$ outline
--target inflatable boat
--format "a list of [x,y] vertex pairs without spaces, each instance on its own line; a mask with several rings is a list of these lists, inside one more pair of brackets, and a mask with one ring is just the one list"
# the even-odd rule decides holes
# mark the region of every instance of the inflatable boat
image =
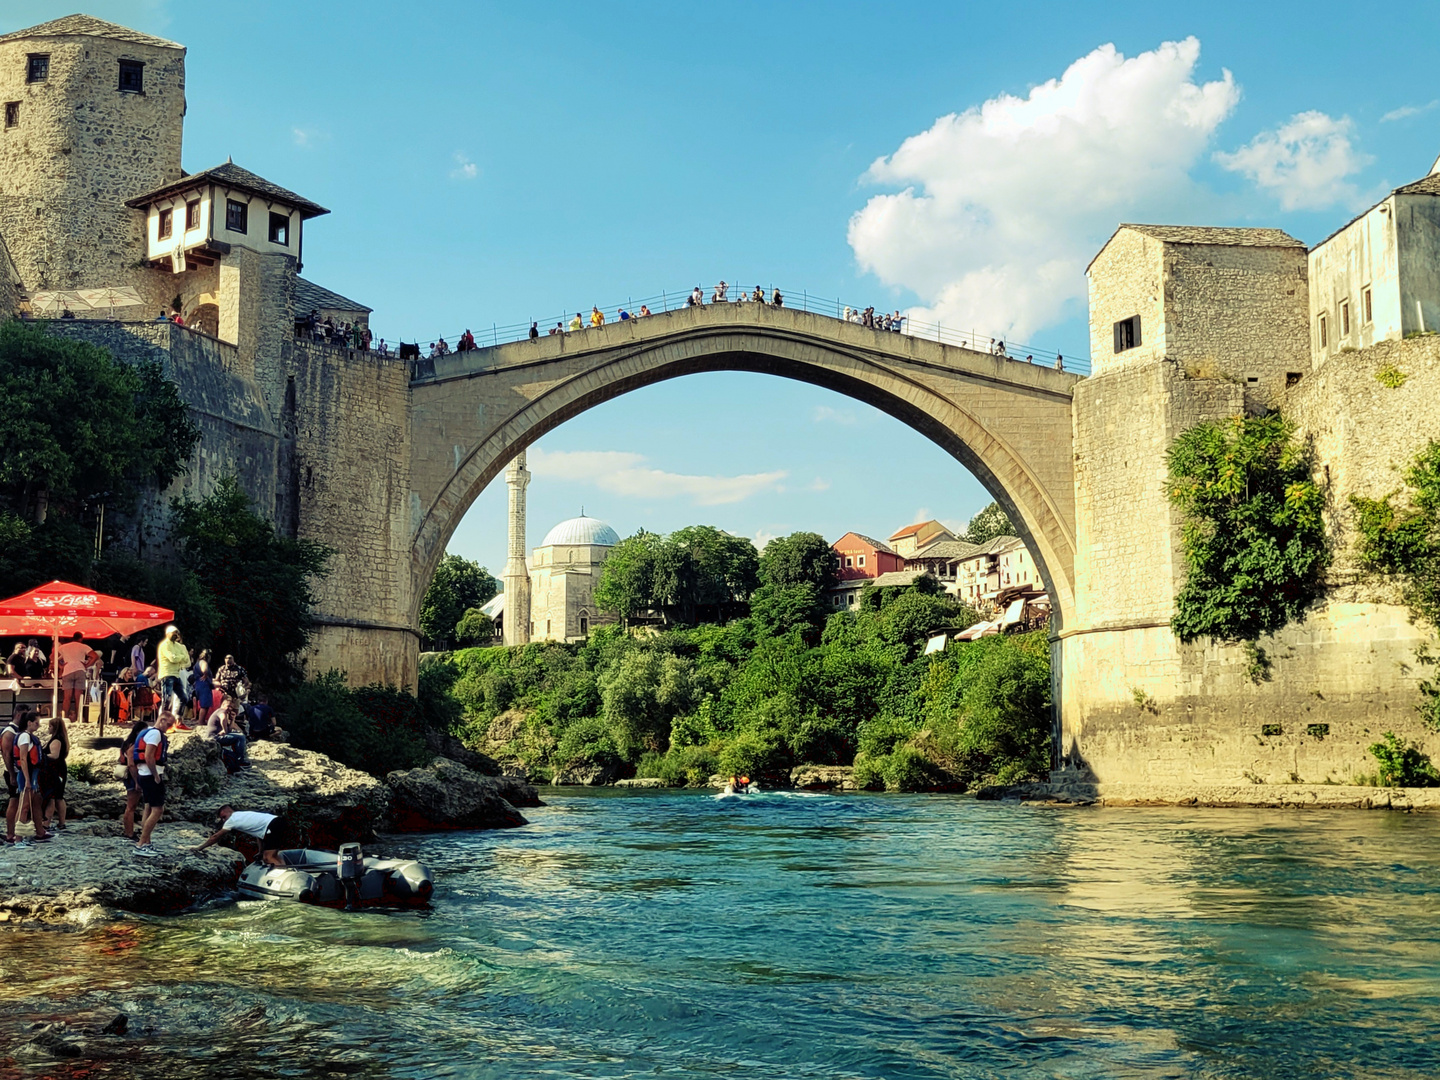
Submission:
[[284,866],[274,866],[258,862],[247,865],[241,873],[238,888],[243,895],[257,899],[283,899],[322,906],[348,908],[379,905],[418,906],[428,903],[433,891],[433,878],[427,867],[415,860],[385,859],[364,856],[358,844],[346,844],[338,852],[309,849],[292,849],[278,851]]

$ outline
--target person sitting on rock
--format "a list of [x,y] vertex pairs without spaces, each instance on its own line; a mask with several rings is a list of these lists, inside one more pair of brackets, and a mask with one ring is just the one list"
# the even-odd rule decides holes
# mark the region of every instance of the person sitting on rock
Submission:
[[218,829],[196,848],[197,853],[219,842],[228,833],[245,835],[257,840],[259,847],[259,853],[254,861],[277,867],[285,865],[280,856],[280,850],[285,846],[287,830],[283,821],[277,815],[251,811],[236,811],[228,804],[221,807],[218,813]]
[[206,736],[220,745],[223,757],[228,750],[230,757],[225,757],[226,770],[232,773],[240,769],[251,767],[248,756],[248,742],[246,736],[240,728],[238,719],[239,703],[235,697],[228,697],[208,718],[205,729]]

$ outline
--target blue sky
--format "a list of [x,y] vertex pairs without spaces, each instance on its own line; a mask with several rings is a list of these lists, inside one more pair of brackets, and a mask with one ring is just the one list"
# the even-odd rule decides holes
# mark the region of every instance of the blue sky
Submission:
[[[1086,352],[1083,266],[1120,220],[1278,225],[1312,244],[1391,186],[1422,176],[1440,152],[1440,87],[1433,77],[1440,4],[1400,2],[1377,14],[1342,4],[717,4],[281,3],[253,0],[236,10],[159,0],[92,0],[83,10],[189,46],[185,168],[235,161],[333,209],[307,228],[305,276],[375,307],[374,328],[393,341],[538,318],[723,278],[907,309],[1078,356]],[[626,533],[706,522],[758,539],[805,527],[834,538],[850,528],[880,536],[922,516],[961,523],[990,498],[954,460],[895,420],[827,391],[762,376],[717,374],[676,380],[606,404],[548,434],[532,452],[531,541],[582,506]],[[497,570],[504,560],[504,485],[491,485],[468,514],[450,547]],[[0,33],[70,13],[85,0],[8,0],[0,9]]]

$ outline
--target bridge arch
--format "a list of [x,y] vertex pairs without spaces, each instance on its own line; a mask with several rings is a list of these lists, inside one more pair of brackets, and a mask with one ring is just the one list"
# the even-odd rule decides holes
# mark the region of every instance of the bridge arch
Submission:
[[717,371],[749,371],[792,379],[827,388],[879,408],[931,439],[967,468],[1005,508],[1034,557],[1060,620],[1074,609],[1075,530],[1071,403],[1076,376],[921,339],[878,331],[818,315],[754,305],[710,305],[532,342],[520,342],[443,358],[415,379],[411,388],[412,473],[411,619],[418,619],[419,602],[449,539],[472,503],[515,454],[567,420],[631,391],[686,375]]

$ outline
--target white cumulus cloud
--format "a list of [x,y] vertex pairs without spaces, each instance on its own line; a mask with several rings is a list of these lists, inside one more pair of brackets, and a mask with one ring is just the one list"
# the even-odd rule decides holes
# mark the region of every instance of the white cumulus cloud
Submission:
[[1188,174],[1240,97],[1229,71],[1219,81],[1196,83],[1200,44],[1193,36],[1126,59],[1112,44],[1099,47],[1023,97],[1002,95],[941,119],[871,166],[864,179],[903,190],[874,196],[850,221],[848,238],[861,267],[888,284],[913,289],[926,304],[910,312],[915,319],[1019,339],[1060,318],[1066,305],[1085,296],[1084,266],[1120,220],[1176,217],[1196,189]]
[[788,474],[784,471],[728,476],[691,475],[669,472],[649,467],[645,456],[637,453],[617,451],[548,451],[534,446],[527,454],[528,466],[535,475],[566,480],[593,483],[602,490],[622,496],[648,499],[687,497],[696,505],[707,506],[737,503],[762,492],[783,490],[780,483]]
[[839,409],[826,405],[816,405],[812,413],[812,420],[817,423],[830,422],[847,426],[856,424],[859,418],[854,411],[846,409]]
[[1283,210],[1316,210],[1338,205],[1354,205],[1362,198],[1349,178],[1365,167],[1372,159],[1355,148],[1351,140],[1353,126],[1348,117],[1334,118],[1316,110],[1297,114],[1278,128],[1258,134],[1251,142],[1233,153],[1216,153],[1217,162],[1230,171],[1241,173],[1262,189],[1276,196]]

